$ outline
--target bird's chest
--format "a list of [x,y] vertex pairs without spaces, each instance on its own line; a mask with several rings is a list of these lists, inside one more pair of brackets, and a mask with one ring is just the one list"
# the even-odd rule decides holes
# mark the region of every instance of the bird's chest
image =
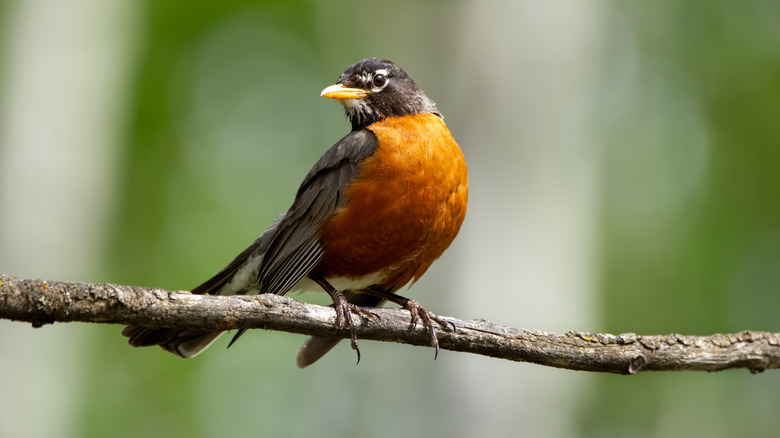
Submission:
[[428,114],[387,119],[369,126],[380,141],[376,153],[364,161],[354,182],[346,191],[347,205],[324,225],[322,237],[326,244],[324,262],[356,276],[373,274],[380,270],[393,271],[396,283],[404,284],[413,278],[418,278],[449,245],[455,237],[465,216],[468,189],[466,164],[460,149],[441,119],[434,115]]

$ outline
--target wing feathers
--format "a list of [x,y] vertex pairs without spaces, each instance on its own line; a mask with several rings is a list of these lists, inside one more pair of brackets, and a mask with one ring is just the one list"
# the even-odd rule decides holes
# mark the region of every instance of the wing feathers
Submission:
[[323,256],[323,248],[319,240],[319,235],[323,222],[329,218],[339,209],[347,205],[343,193],[358,175],[361,162],[373,154],[378,144],[377,137],[369,130],[351,132],[325,153],[308,174],[299,188],[295,201],[276,230],[273,240],[265,254],[258,278],[262,293],[271,293],[284,294],[311,271]]

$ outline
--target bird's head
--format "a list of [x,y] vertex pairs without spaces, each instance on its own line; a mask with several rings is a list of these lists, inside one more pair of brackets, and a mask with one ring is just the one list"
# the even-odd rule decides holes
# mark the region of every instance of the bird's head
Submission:
[[367,58],[349,67],[338,79],[337,83],[324,89],[320,95],[341,101],[352,124],[353,130],[361,129],[375,122],[388,117],[427,113],[432,113],[441,116],[435,105],[400,67],[391,61],[375,58]]

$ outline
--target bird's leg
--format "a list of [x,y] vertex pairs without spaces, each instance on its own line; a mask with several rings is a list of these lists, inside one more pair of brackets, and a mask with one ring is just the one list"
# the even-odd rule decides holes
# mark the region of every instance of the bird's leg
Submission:
[[409,311],[411,315],[411,324],[415,326],[420,319],[429,332],[431,341],[431,345],[435,350],[434,360],[438,357],[439,347],[438,339],[436,333],[433,323],[434,321],[443,328],[450,326],[455,330],[456,328],[452,322],[448,321],[425,309],[417,301],[396,294],[378,289],[367,289],[360,292],[362,292],[393,302],[402,306],[402,308]]
[[351,346],[356,352],[358,358],[357,360],[358,364],[360,360],[360,352],[358,347],[356,327],[352,316],[352,312],[369,317],[379,317],[377,314],[367,309],[349,302],[347,300],[343,293],[337,290],[326,280],[320,276],[310,275],[310,278],[318,284],[329,294],[333,301],[336,314],[336,322],[337,328],[343,327],[345,320],[349,328],[351,340]]

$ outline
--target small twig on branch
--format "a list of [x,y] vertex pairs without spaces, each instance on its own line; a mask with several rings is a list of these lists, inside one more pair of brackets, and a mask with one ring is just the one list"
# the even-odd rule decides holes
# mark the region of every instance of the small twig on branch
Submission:
[[[130,286],[38,281],[0,275],[0,318],[32,323],[34,327],[56,322],[86,322],[226,330],[245,328],[257,328],[320,336],[349,337],[349,331],[335,329],[335,313],[332,308],[314,305],[276,295],[242,296],[210,296]],[[733,368],[747,368],[754,372],[780,368],[780,333],[745,331],[737,334],[704,336],[667,335],[657,336],[594,334],[573,332],[558,334],[505,327],[482,320],[464,320],[445,318],[457,328],[438,331],[440,347],[444,349],[574,370],[628,374],[635,374],[641,371],[675,371],[686,370],[717,371]],[[430,346],[430,337],[422,326],[411,327],[408,312],[397,309],[376,309],[380,318],[356,318],[358,335],[362,339]]]

